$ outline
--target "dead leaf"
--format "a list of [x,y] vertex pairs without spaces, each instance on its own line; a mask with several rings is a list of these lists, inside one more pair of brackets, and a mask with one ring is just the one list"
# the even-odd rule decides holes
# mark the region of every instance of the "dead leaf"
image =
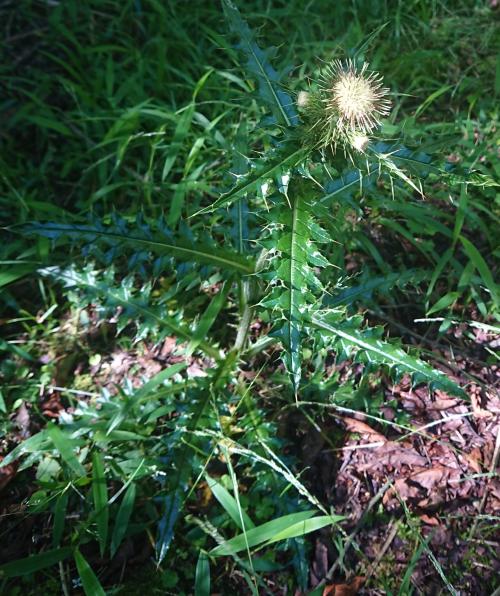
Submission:
[[355,577],[351,583],[347,584],[334,584],[326,586],[323,591],[323,596],[356,596],[363,585],[365,580],[365,577]]
[[29,431],[30,423],[30,416],[29,411],[26,406],[24,401],[22,402],[18,410],[16,417],[16,424],[20,430],[20,434],[23,439],[29,437],[30,433]]
[[413,474],[408,479],[417,483],[421,486],[429,491],[434,488],[448,478],[450,470],[442,466],[436,466],[436,467]]
[[362,435],[369,435],[371,441],[380,441],[384,443],[388,440],[384,436],[373,429],[367,424],[356,419],[352,418],[344,417],[344,421],[348,430],[351,432],[358,433]]
[[424,524],[432,526],[439,526],[439,522],[435,517],[431,517],[425,514],[421,514],[419,517]]
[[[15,477],[19,463],[15,462],[0,468],[0,493],[4,489],[11,480]],[[0,457],[0,461],[4,458]]]

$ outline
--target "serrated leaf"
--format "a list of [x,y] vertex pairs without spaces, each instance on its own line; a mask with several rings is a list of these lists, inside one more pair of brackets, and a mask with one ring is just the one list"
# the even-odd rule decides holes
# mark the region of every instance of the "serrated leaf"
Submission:
[[252,32],[234,4],[229,0],[223,0],[224,13],[229,24],[231,31],[239,37],[240,41],[239,47],[247,58],[246,66],[251,76],[255,77],[258,83],[259,93],[261,97],[270,108],[278,123],[288,127],[297,125],[299,121],[292,97],[282,89],[280,85],[281,76],[273,67],[270,61],[275,57],[275,47],[263,50],[256,43]]
[[[163,330],[167,330],[172,334],[179,338],[189,342],[193,339],[193,335],[186,327],[167,315],[161,310],[157,310],[146,303],[132,297],[129,289],[123,282],[120,288],[113,287],[107,283],[99,281],[92,272],[84,271],[78,271],[74,268],[62,269],[55,267],[51,267],[40,270],[40,274],[49,276],[64,283],[68,287],[75,287],[94,297],[99,296],[105,298],[109,308],[121,307],[130,315],[151,320],[160,326]],[[216,359],[220,358],[219,351],[201,340],[197,346],[208,355]]]
[[228,206],[241,197],[255,190],[257,186],[262,185],[277,174],[288,170],[294,167],[302,161],[307,153],[305,149],[294,146],[286,146],[280,150],[274,158],[271,157],[267,158],[264,164],[250,172],[247,176],[243,176],[241,181],[229,191],[223,194],[214,202],[210,205],[198,211],[193,217],[199,215],[212,212],[217,209],[223,207]]
[[109,246],[126,247],[139,251],[151,252],[156,255],[166,255],[171,256],[181,261],[202,263],[212,265],[219,268],[233,270],[243,274],[251,274],[254,266],[248,258],[237,253],[191,241],[168,239],[160,234],[147,231],[140,235],[137,228],[133,231],[129,229],[126,223],[122,219],[117,226],[91,225],[80,225],[61,223],[32,223],[15,229],[26,234],[38,234],[56,240],[67,237],[75,241],[83,241],[92,243],[103,242]]
[[274,283],[280,282],[260,304],[274,309],[272,315],[275,325],[270,335],[281,340],[284,348],[283,359],[285,366],[291,377],[293,388],[297,392],[301,377],[301,343],[304,322],[307,318],[310,309],[315,307],[317,303],[314,293],[322,291],[322,285],[312,267],[324,267],[330,264],[328,260],[320,254],[311,238],[312,233],[317,238],[324,240],[329,237],[313,219],[313,208],[307,199],[310,193],[310,184],[302,181],[290,186],[289,196],[290,208],[278,203],[269,215],[269,219],[278,224],[277,231],[271,242],[280,253],[271,262],[275,269],[271,278]]
[[356,328],[350,328],[340,323],[316,316],[312,316],[311,324],[322,331],[333,335],[353,346],[360,349],[369,360],[394,367],[399,372],[406,372],[414,376],[419,381],[425,380],[426,382],[434,384],[439,388],[458,395],[463,395],[463,391],[443,373],[435,369],[425,362],[409,354],[398,346],[388,343],[377,337],[372,337]]

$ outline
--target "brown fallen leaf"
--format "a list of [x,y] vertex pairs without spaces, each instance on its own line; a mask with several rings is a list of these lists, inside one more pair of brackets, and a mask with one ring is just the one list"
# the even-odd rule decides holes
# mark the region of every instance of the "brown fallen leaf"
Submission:
[[469,453],[462,453],[461,456],[462,458],[475,473],[479,474],[482,470],[481,461],[482,463],[482,455],[481,451],[478,447],[474,447]]
[[353,418],[345,417],[343,419],[346,425],[347,429],[351,432],[357,433],[370,436],[370,440],[375,441],[380,441],[385,443],[387,439],[384,436],[373,429],[365,423]]
[[30,414],[25,402],[22,402],[18,409],[16,416],[16,424],[20,430],[20,434],[22,439],[28,438],[30,434],[29,431],[31,419],[30,418]]
[[[18,465],[17,461],[7,465],[3,467],[0,467],[0,493],[4,489],[11,480],[15,477],[17,471]],[[0,457],[0,461],[4,458]]]
[[443,466],[436,466],[436,467],[413,474],[408,479],[417,483],[421,486],[429,491],[434,488],[439,484],[444,482],[448,478],[450,471],[449,469]]
[[426,514],[422,514],[418,516],[422,522],[427,525],[434,526],[439,526],[439,521],[434,517],[429,516]]
[[396,469],[400,469],[401,465],[420,467],[424,466],[427,460],[413,449],[401,446],[401,443],[387,442],[385,445],[377,449],[374,453],[375,461],[369,463],[369,467],[377,467],[389,465]]
[[348,584],[334,584],[326,586],[323,591],[323,596],[356,596],[363,585],[365,578],[358,576],[353,579],[353,581]]

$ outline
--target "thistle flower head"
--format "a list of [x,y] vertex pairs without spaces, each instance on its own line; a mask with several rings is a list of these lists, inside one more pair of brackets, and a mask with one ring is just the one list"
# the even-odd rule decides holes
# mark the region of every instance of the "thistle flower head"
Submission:
[[355,130],[365,134],[369,133],[380,125],[380,118],[389,114],[391,104],[387,97],[389,89],[382,87],[382,77],[377,73],[368,71],[368,66],[366,62],[359,69],[351,59],[345,62],[336,60],[328,67],[323,75],[323,88],[325,95],[326,109],[330,116],[336,118],[338,126],[346,129]]
[[318,90],[300,93],[297,99],[298,106],[302,111],[307,128],[306,141],[320,147],[331,147],[334,152],[339,144],[344,147],[344,152],[350,153],[351,149],[363,153],[369,143],[369,135],[380,126],[381,118],[389,114],[391,104],[387,97],[389,89],[382,87],[382,77],[377,73],[369,71],[367,62],[359,68],[353,60],[344,61],[336,60],[326,67],[320,78]]

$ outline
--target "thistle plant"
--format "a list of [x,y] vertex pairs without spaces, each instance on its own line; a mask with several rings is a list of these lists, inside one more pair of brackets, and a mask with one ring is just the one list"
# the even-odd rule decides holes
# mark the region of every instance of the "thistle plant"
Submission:
[[[85,430],[100,450],[102,444],[132,435],[122,427],[135,406],[145,434],[134,438],[149,446],[154,441],[158,455],[149,466],[167,477],[160,483],[157,560],[165,558],[174,535],[174,528],[185,501],[203,475],[220,438],[225,460],[230,463],[229,449],[244,451],[232,440],[224,440],[218,408],[224,409],[239,386],[238,367],[271,344],[277,344],[283,365],[278,372],[289,382],[280,384],[286,397],[299,403],[305,390],[316,399],[338,399],[325,373],[326,355],[361,363],[364,380],[370,371],[384,369],[395,378],[408,373],[415,383],[423,382],[457,394],[461,390],[449,379],[396,340],[387,340],[385,328],[368,326],[358,306],[374,299],[374,292],[386,292],[430,278],[432,287],[438,276],[420,271],[392,271],[376,278],[362,272],[356,279],[347,274],[341,249],[352,239],[345,223],[354,212],[359,221],[376,208],[389,214],[386,220],[395,227],[390,210],[395,203],[402,213],[418,214],[418,225],[430,225],[419,202],[424,179],[430,176],[474,183],[474,178],[417,147],[410,147],[398,140],[382,138],[381,125],[390,112],[389,90],[365,61],[335,60],[325,66],[317,82],[293,96],[282,83],[290,68],[276,68],[276,48],[261,49],[255,36],[230,0],[221,1],[247,77],[255,82],[255,97],[264,117],[258,125],[239,124],[232,145],[224,140],[224,150],[232,147],[231,176],[201,185],[203,193],[193,193],[193,206],[184,204],[185,180],[176,185],[168,220],[160,216],[105,214],[47,222],[33,222],[17,228],[22,234],[47,238],[52,242],[51,265],[38,271],[78,295],[79,306],[97,305],[102,313],[116,316],[118,331],[135,324],[136,338],[174,336],[187,360],[195,352],[205,354],[213,366],[206,379],[189,384],[178,382],[170,389],[176,403],[157,401],[157,411],[142,410],[142,400],[167,380],[164,370],[139,397],[135,393],[117,405],[109,400],[109,420],[101,418],[98,436],[93,425],[85,426],[82,420],[67,425],[63,436],[77,440]],[[162,183],[177,157],[184,129],[194,112],[193,103],[182,114],[160,176]],[[55,426],[36,439],[46,450],[60,449],[61,439]],[[180,410],[180,418],[168,418],[168,431],[158,440],[152,429],[158,417]],[[251,342],[249,330],[256,319],[267,322],[272,330]],[[75,463],[70,442],[68,466],[83,477],[86,453]],[[68,264],[68,240],[84,258],[84,263]],[[186,177],[203,143],[196,143],[189,155]],[[102,484],[102,465],[94,461],[95,480]],[[439,275],[442,257],[428,249]],[[251,385],[242,392],[241,403],[253,394]],[[221,337],[219,320],[229,329],[237,329]],[[102,553],[107,546],[106,531],[101,532]],[[22,445],[4,464],[24,453]],[[280,468],[287,483],[291,481],[287,469]],[[213,297],[201,290],[216,287]],[[356,240],[368,244],[361,231]],[[261,448],[265,441],[259,435],[257,448]],[[307,493],[296,480],[300,495]],[[320,523],[334,523],[327,515]],[[127,272],[117,280],[116,270]],[[265,148],[258,156],[256,146]],[[361,210],[361,201],[370,208]],[[101,500],[107,508],[106,494]]]

